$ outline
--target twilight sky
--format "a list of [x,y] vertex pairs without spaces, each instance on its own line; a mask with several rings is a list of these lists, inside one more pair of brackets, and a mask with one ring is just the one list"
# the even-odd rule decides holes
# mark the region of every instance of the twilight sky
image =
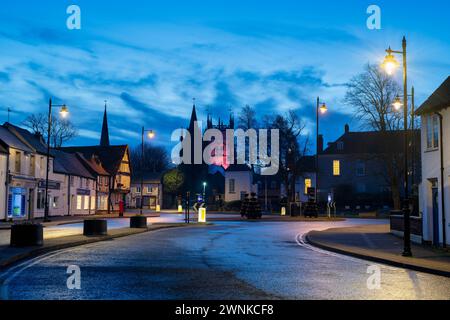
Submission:
[[[368,62],[379,63],[384,56],[384,50],[390,45],[395,49],[400,50],[402,36],[406,34],[409,44],[409,84],[415,85],[418,105],[450,74],[450,21],[447,16],[450,11],[450,4],[447,0],[407,1],[324,0],[320,1],[277,0],[273,1],[239,0],[141,1],[43,0],[39,1],[10,0],[0,3],[0,121],[7,121],[7,107],[12,108],[11,122],[20,124],[29,113],[46,112],[48,97],[53,97],[54,101],[69,104],[71,119],[79,129],[79,136],[71,144],[98,144],[104,100],[108,100],[111,142],[117,144],[138,144],[141,125],[158,132],[155,143],[170,146],[170,134],[175,128],[186,127],[192,106],[192,98],[196,97],[200,119],[206,119],[207,108],[217,117],[228,117],[230,108],[237,112],[245,103],[254,106],[260,115],[281,113],[295,108],[308,124],[308,129],[314,133],[315,101],[317,94],[328,103],[330,112],[320,121],[326,141],[340,137],[346,122],[356,131],[359,125],[352,118],[353,110],[342,102],[345,92],[344,84],[354,75],[358,74]],[[71,3],[81,6],[82,30],[68,30],[66,26],[66,9]],[[382,30],[370,30],[366,28],[367,7],[373,3],[381,7]]]

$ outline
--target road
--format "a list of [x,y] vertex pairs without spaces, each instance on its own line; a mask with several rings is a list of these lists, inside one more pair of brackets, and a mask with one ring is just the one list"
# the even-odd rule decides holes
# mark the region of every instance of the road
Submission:
[[[450,279],[418,272],[381,265],[381,289],[370,290],[367,286],[368,268],[373,263],[319,250],[302,243],[302,236],[309,231],[371,223],[383,223],[375,220],[349,220],[344,222],[223,222],[204,228],[182,228],[146,233],[110,241],[97,243],[60,251],[28,261],[9,270],[0,276],[4,280],[0,293],[2,299],[224,299],[450,299]],[[66,285],[67,277],[66,271],[69,265],[78,265],[81,271],[81,290],[69,290]]]

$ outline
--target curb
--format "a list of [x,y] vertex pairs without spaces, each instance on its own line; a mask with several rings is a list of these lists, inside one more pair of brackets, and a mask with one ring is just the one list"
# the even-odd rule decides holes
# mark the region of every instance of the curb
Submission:
[[[176,225],[157,226],[157,228],[149,229],[151,228],[143,229],[136,229],[132,232],[127,232],[119,234],[113,235],[109,235],[98,237],[87,238],[87,239],[61,244],[53,245],[46,247],[41,247],[19,254],[13,256],[0,262],[0,271],[3,271],[12,265],[23,260],[36,257],[47,253],[59,250],[80,246],[93,243],[106,241],[123,237],[145,233],[155,231],[166,229],[177,228],[181,228],[190,226],[193,227],[198,225],[193,225],[176,224]],[[197,226],[204,226],[208,224],[203,225],[199,225]]]
[[311,240],[310,233],[305,235],[305,239],[308,244],[312,245],[321,249],[353,257],[365,260],[381,263],[392,266],[402,268],[408,269],[412,270],[450,278],[450,272],[442,270],[430,268],[413,264],[406,263],[378,257],[376,257],[360,253],[353,252],[322,244],[322,243]]

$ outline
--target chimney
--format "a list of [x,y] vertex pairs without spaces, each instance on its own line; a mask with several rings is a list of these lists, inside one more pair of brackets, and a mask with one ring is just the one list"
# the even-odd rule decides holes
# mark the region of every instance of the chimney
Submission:
[[346,124],[345,127],[345,132],[346,134],[350,132],[350,129],[348,124]]
[[323,148],[324,144],[323,135],[319,135],[318,137],[317,146],[317,151],[318,153],[322,153],[323,152]]

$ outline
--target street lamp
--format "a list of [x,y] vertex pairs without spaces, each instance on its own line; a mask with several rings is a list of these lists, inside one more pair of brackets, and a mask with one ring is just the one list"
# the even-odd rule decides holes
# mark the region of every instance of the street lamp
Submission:
[[321,102],[319,97],[317,97],[316,114],[316,169],[315,190],[315,200],[317,205],[319,201],[318,197],[319,179],[319,113],[323,115],[328,111],[327,105],[323,102]]
[[206,198],[205,200],[206,194],[206,190],[207,182],[203,182],[203,200],[205,204],[206,202]]
[[[412,257],[410,235],[410,214],[408,194],[409,193],[408,186],[408,158],[407,154],[408,146],[408,98],[407,75],[407,45],[406,38],[403,36],[402,43],[402,51],[396,51],[391,49],[391,46],[386,50],[387,54],[381,66],[385,70],[388,75],[392,75],[399,65],[393,54],[398,54],[402,55],[403,65],[403,86],[404,92],[403,96],[404,118],[404,184],[404,201],[403,205],[404,219],[404,249],[402,255],[406,257]],[[399,102],[397,101],[397,107]]]
[[52,121],[52,108],[59,107],[60,109],[60,116],[66,119],[69,113],[68,107],[64,104],[60,105],[53,105],[51,97],[49,100],[48,117],[47,140],[47,152],[46,157],[47,155],[46,173],[45,196],[44,218],[44,222],[50,222],[49,215],[48,187],[49,183],[49,179],[50,147],[50,141]]
[[[144,192],[144,163],[145,143],[144,138],[146,132],[149,139],[154,139],[156,135],[154,131],[155,130],[147,130],[143,127],[142,126],[141,143],[141,192],[140,211],[140,215],[144,214],[143,213]],[[158,203],[158,198],[157,201]]]

